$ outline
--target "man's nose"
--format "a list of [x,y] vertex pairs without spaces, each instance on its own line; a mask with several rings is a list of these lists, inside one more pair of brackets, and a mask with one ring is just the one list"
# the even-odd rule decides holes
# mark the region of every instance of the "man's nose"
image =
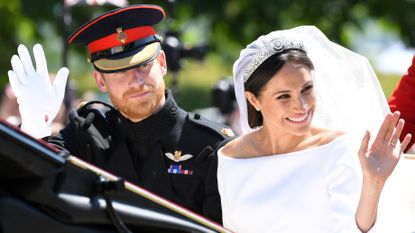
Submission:
[[137,68],[133,68],[135,69],[130,70],[129,75],[131,76],[130,81],[130,83],[135,84],[141,85],[144,84],[145,78],[139,71]]

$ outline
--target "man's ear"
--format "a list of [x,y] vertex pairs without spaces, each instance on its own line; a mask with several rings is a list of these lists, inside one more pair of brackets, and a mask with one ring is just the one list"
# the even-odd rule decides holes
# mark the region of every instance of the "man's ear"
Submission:
[[248,102],[256,109],[260,109],[259,101],[258,100],[255,96],[254,94],[249,91],[245,91],[244,94]]
[[93,74],[95,81],[97,85],[97,86],[101,92],[106,92],[108,91],[107,86],[105,81],[104,76],[102,73],[95,70],[94,70]]
[[158,55],[157,59],[160,65],[163,76],[164,78],[167,73],[167,65],[166,58],[165,54],[163,50],[161,50],[159,55]]

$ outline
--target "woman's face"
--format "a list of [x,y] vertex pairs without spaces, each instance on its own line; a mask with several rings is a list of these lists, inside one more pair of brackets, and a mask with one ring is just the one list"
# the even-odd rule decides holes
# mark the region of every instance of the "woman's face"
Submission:
[[286,132],[295,135],[300,136],[309,132],[313,115],[315,110],[316,100],[310,70],[305,66],[297,63],[287,62],[272,78],[266,85],[258,97],[255,96],[248,92],[246,96],[253,106],[261,111],[263,118],[263,127],[278,130],[277,132]]

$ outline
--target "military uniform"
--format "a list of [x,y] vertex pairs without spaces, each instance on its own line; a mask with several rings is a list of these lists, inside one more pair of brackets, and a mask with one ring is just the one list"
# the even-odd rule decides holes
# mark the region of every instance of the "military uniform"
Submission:
[[70,122],[58,135],[50,138],[49,142],[67,150],[72,154],[77,156],[154,193],[218,222],[221,222],[221,208],[216,177],[217,160],[213,153],[216,146],[225,139],[231,136],[222,125],[208,121],[199,115],[187,112],[177,106],[171,94],[166,92],[166,102],[162,109],[145,120],[134,123],[125,118],[115,109],[102,103],[92,102],[85,105],[70,115]]
[[[149,117],[136,123],[131,122],[117,110],[110,106],[100,102],[92,102],[87,104],[70,114],[70,122],[57,136],[51,137],[49,141],[72,154],[150,191],[215,221],[221,222],[221,210],[219,194],[217,190],[216,171],[217,162],[213,152],[215,147],[226,138],[226,130],[222,133],[223,126],[206,120],[197,115],[185,112],[176,105],[170,93],[165,92],[166,101],[163,106]],[[89,53],[89,60],[96,70],[104,75],[138,68],[157,59],[161,53],[161,38],[152,26],[165,18],[164,10],[160,6],[143,4],[116,9],[99,16],[82,26],[69,36],[68,41],[72,43],[81,43],[86,45]],[[162,70],[160,76],[151,78],[163,80]],[[139,86],[141,81],[130,85]],[[148,77],[138,77],[142,80]]]

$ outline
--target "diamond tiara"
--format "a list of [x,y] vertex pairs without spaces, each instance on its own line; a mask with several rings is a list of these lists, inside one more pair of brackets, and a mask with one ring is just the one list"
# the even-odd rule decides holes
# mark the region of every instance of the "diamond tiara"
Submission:
[[289,40],[285,38],[274,38],[269,42],[264,44],[264,47],[259,50],[252,61],[248,64],[244,74],[244,84],[248,80],[254,71],[266,60],[271,56],[277,53],[279,53],[287,50],[296,49],[301,50],[305,52],[307,52],[303,44],[300,42],[292,40]]

